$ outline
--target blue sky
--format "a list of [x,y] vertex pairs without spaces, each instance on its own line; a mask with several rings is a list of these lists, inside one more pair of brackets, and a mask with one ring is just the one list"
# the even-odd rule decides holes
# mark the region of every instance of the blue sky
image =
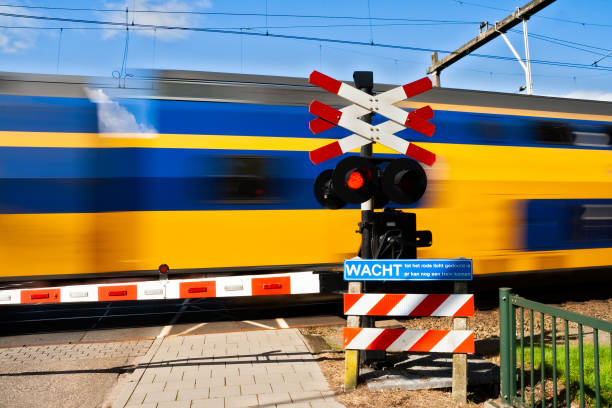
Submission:
[[[478,34],[479,23],[499,21],[529,0],[471,0],[399,1],[375,0],[297,1],[275,0],[129,0],[125,1],[27,0],[0,0],[0,13],[125,23],[125,11],[107,11],[128,9],[127,18],[129,23],[149,25],[147,29],[135,27],[130,31],[125,64],[126,32],[125,27],[97,25],[80,22],[57,21],[0,16],[0,71],[72,74],[110,77],[116,71],[128,72],[137,68],[176,69],[306,77],[314,68],[339,79],[351,80],[353,70],[373,70],[376,82],[403,84],[422,77],[430,64],[431,52],[381,47],[375,44],[445,50],[454,50]],[[528,21],[531,58],[535,60],[572,63],[597,69],[555,66],[548,64],[532,64],[534,94],[612,100],[612,55],[605,57],[612,49],[612,2],[605,0],[559,0]],[[525,82],[524,73],[518,62],[469,56],[442,72],[442,86],[516,93]],[[514,57],[500,37],[476,51],[481,54]],[[154,29],[150,26],[166,26],[222,29],[238,34],[178,30]],[[522,57],[524,53],[521,25],[507,35]],[[270,34],[316,38],[322,40],[306,40],[249,35],[266,33]],[[13,7],[18,5],[95,9],[99,10],[66,10]],[[205,14],[158,13],[143,12],[152,10],[201,12]],[[359,45],[325,41],[321,39],[360,42],[373,45]],[[591,65],[599,59],[598,69]]]

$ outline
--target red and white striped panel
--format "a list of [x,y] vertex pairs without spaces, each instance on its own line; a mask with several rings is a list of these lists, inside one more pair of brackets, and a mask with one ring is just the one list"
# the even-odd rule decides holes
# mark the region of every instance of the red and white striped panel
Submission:
[[401,125],[411,128],[419,132],[429,136],[433,135],[435,128],[433,124],[414,116],[410,116],[408,112],[391,104],[387,101],[399,101],[414,96],[431,89],[432,85],[431,80],[426,77],[405,85],[394,88],[384,93],[386,98],[382,98],[378,95],[371,95],[356,88],[321,73],[317,71],[313,71],[309,77],[309,82],[320,87],[368,110],[368,112],[374,111]]
[[[340,111],[321,102],[315,100],[309,106],[309,112],[325,120],[345,128],[371,141],[380,143],[402,154],[409,156],[430,166],[435,162],[435,154],[417,146],[393,134],[380,129],[379,127],[373,127],[369,124],[353,116],[347,115]],[[352,150],[352,145],[341,147],[337,141],[327,146],[327,155],[332,155],[349,148]],[[315,154],[315,160],[325,159],[323,154],[319,159]],[[396,108],[407,114],[408,113],[398,108]],[[332,149],[329,146],[334,146]]]
[[98,284],[29,289],[0,290],[0,305],[7,304],[60,303],[129,300],[173,299],[188,298],[275,295],[286,295],[316,293],[320,292],[319,275],[312,272],[297,272],[284,274],[250,275],[199,279],[165,280],[110,284]]
[[473,331],[465,330],[420,330],[398,329],[366,328],[344,328],[344,348],[358,350],[384,350],[392,352],[400,352],[404,351],[419,352],[471,353],[475,351]]
[[344,314],[349,315],[364,316],[362,315],[378,316],[474,316],[474,296],[470,294],[344,294]]
[[[311,151],[308,156],[313,164],[318,164],[358,148],[371,142],[371,140],[357,134],[353,134]],[[320,131],[336,126],[336,125],[321,118],[317,118],[310,121],[309,125],[312,132],[316,134]],[[381,131],[392,134],[399,131],[404,130],[404,126],[391,121],[386,121],[376,126]],[[425,106],[410,113],[425,119],[429,119],[433,117],[433,111],[429,106]],[[424,162],[428,158],[419,156],[420,149],[429,154],[431,153],[411,143],[412,148],[407,151],[408,155],[420,161]],[[339,111],[344,114],[351,111],[349,108],[363,109],[355,105],[352,105]],[[329,124],[329,126],[324,126],[320,123]]]

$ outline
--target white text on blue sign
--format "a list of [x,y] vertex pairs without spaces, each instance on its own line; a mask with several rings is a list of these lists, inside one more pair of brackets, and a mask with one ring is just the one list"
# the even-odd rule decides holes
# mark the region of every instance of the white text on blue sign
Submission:
[[436,280],[453,281],[461,281],[472,280],[473,276],[472,265],[472,260],[468,259],[410,259],[402,260],[394,259],[390,260],[378,259],[374,260],[364,259],[356,259],[344,261],[344,280],[350,281],[354,280],[359,281],[405,280],[412,281],[432,281]]

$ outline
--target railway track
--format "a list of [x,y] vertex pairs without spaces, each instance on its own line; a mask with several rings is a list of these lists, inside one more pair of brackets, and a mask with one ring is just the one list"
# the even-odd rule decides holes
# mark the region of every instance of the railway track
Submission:
[[[56,340],[62,341],[61,333],[66,333],[66,339],[74,339],[74,334],[78,332],[83,333],[79,341],[101,337],[111,339],[113,333],[120,338],[147,338],[162,335],[181,334],[186,331],[194,334],[207,332],[307,326],[316,326],[321,324],[342,323],[342,313],[341,296],[326,297],[298,296],[273,296],[266,299],[238,299],[222,298],[129,302],[104,302],[77,304],[49,304],[6,306],[1,309],[0,318],[0,330],[3,334],[0,345],[19,344],[21,338],[31,339],[35,334],[37,338],[43,338],[49,335],[59,335]],[[108,332],[104,336],[101,332]]]

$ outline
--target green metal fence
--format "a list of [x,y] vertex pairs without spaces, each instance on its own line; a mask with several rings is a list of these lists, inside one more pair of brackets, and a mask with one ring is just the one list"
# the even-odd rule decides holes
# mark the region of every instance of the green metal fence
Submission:
[[[525,299],[511,293],[509,288],[499,288],[500,320],[501,394],[501,401],[505,406],[524,407],[555,407],[590,406],[599,408],[603,406],[612,406],[612,322],[601,320]],[[599,344],[600,332],[606,332],[608,338],[603,345]]]

